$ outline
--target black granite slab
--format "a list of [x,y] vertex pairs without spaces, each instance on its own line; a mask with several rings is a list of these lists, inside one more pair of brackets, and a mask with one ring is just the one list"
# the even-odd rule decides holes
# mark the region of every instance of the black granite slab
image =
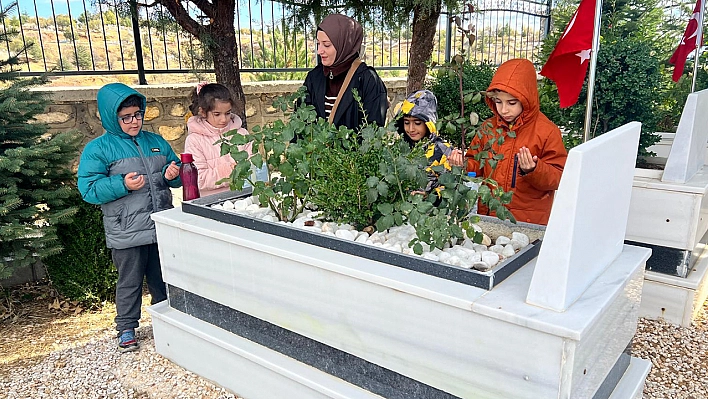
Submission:
[[631,340],[612,368],[595,394],[592,399],[605,399],[609,398],[629,366],[631,358]]
[[[481,272],[476,270],[459,267],[418,257],[391,251],[360,243],[314,233],[277,223],[268,222],[232,212],[211,208],[212,204],[220,203],[227,199],[237,199],[246,197],[250,195],[250,190],[239,192],[227,192],[187,202],[182,203],[183,212],[258,231],[341,252],[384,263],[433,276],[489,290],[501,282],[538,255],[542,240],[536,240],[529,245],[488,272]],[[543,226],[525,224],[542,230]],[[486,218],[484,221],[495,222],[495,218]]]
[[662,246],[626,240],[625,244],[649,248],[653,251],[646,263],[646,270],[684,278],[687,277],[690,267],[692,251]]
[[[363,359],[229,307],[210,300],[175,286],[168,284],[168,302],[170,307],[203,321],[259,344],[387,399],[460,399],[458,397],[391,370],[367,361]],[[592,399],[608,399],[629,365],[631,345],[631,341],[602,383]]]

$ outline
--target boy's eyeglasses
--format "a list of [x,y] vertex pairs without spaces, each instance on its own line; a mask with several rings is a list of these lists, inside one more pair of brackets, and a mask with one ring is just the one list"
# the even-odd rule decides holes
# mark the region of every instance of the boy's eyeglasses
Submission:
[[129,124],[133,122],[134,119],[141,120],[143,119],[144,113],[143,111],[139,111],[132,115],[128,115],[121,117],[117,118],[120,120],[125,124]]

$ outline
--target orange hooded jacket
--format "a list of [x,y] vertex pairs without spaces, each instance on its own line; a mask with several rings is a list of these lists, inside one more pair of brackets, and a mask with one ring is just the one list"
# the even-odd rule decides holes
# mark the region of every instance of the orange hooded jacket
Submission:
[[[498,90],[508,93],[519,100],[523,108],[521,115],[510,125],[498,115],[494,102],[489,97],[485,100],[495,115],[482,124],[482,129],[489,129],[488,122],[492,124],[491,131],[501,128],[505,134],[512,130],[516,133],[515,139],[507,136],[501,146],[495,143],[492,147],[497,154],[503,154],[504,158],[499,163],[494,171],[487,165],[480,171],[479,163],[472,158],[489,138],[473,139],[467,152],[467,170],[476,172],[478,176],[490,177],[500,184],[504,191],[513,191],[512,201],[507,207],[518,221],[547,225],[555,191],[558,187],[567,156],[559,128],[540,111],[536,72],[531,62],[524,59],[512,59],[500,65],[487,91]],[[521,147],[527,147],[533,155],[538,157],[536,168],[525,175],[513,160]],[[489,214],[489,210],[480,203],[479,214]]]

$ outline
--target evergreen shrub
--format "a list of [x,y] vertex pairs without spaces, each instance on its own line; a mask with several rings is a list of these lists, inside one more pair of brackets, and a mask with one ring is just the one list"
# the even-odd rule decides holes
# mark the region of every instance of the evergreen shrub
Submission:
[[113,264],[110,250],[106,246],[102,218],[102,213],[99,206],[90,204],[82,200],[77,189],[74,189],[71,200],[78,210],[71,223],[62,226],[58,229],[57,234],[64,249],[62,253],[50,257],[44,260],[49,277],[54,285],[61,295],[81,303],[88,307],[94,307],[105,301],[115,301],[115,287],[117,280],[117,272]]

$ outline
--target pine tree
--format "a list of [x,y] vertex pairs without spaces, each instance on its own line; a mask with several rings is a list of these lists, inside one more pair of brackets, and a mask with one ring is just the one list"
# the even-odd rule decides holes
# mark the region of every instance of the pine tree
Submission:
[[[76,210],[65,201],[72,193],[74,177],[70,167],[78,154],[80,136],[74,132],[61,133],[54,135],[49,134],[47,125],[36,121],[35,117],[44,112],[48,99],[30,88],[44,82],[39,78],[21,79],[14,69],[27,49],[23,49],[20,53],[6,60],[0,60],[0,279],[10,276],[16,269],[33,263],[38,260],[61,251],[56,232],[58,224],[69,221]],[[0,12],[0,19],[4,17],[13,5]],[[8,36],[0,36],[0,42],[8,40]]]

